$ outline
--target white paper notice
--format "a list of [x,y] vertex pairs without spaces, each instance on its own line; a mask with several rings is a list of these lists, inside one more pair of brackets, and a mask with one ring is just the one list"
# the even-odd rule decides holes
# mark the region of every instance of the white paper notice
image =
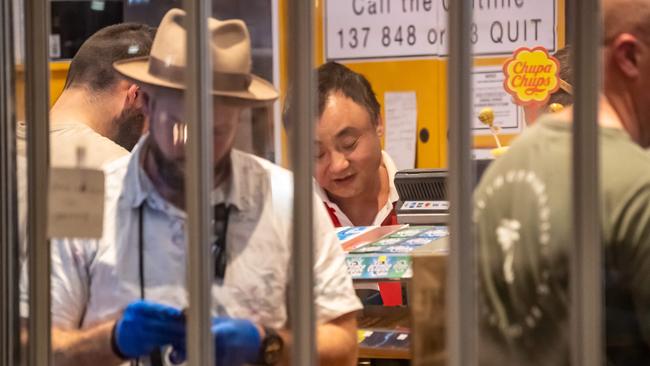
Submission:
[[385,120],[386,124],[385,139],[385,149],[395,163],[398,170],[405,169],[411,169],[415,167],[416,147],[417,111],[416,93],[413,91],[408,92],[386,92],[384,96]]
[[104,197],[104,176],[103,171],[83,168],[52,168],[50,172],[48,230],[48,237],[53,238],[63,238],[67,237],[82,238],[101,238],[103,225]]
[[474,135],[490,135],[489,127],[483,124],[479,121],[478,116],[483,108],[489,107],[493,109],[495,118],[494,124],[499,127],[501,134],[517,134],[521,132],[523,123],[523,115],[521,111],[513,101],[511,95],[506,92],[503,86],[503,82],[505,77],[501,68],[489,66],[490,67],[475,67],[472,72],[473,84],[472,82],[473,98],[473,103],[472,128]]

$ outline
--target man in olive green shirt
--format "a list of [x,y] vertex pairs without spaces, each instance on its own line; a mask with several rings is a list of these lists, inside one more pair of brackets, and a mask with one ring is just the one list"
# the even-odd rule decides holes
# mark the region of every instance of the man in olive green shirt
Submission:
[[[507,154],[495,161],[483,177],[475,193],[475,231],[479,253],[481,343],[479,352],[482,365],[569,365],[568,314],[569,249],[572,244],[571,171],[572,110],[558,114],[544,117],[513,144]],[[605,260],[605,328],[607,365],[649,365],[650,358],[650,154],[643,149],[650,145],[650,2],[641,0],[604,0],[605,28],[605,44],[603,48],[604,88],[599,109],[601,160],[601,229]]]

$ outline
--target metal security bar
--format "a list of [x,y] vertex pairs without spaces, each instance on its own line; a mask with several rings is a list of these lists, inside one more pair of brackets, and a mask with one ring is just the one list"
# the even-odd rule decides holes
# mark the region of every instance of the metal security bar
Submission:
[[25,66],[26,86],[25,101],[26,99],[28,178],[28,212],[27,233],[29,258],[29,351],[28,362],[29,366],[46,366],[50,363],[50,249],[46,231],[47,227],[49,166],[49,33],[50,26],[49,15],[49,2],[44,0],[27,0],[25,17],[26,45],[26,61]]
[[0,365],[20,365],[19,325],[18,302],[18,247],[18,228],[16,164],[15,102],[14,77],[14,54],[8,50],[13,50],[13,10],[11,1],[5,1],[0,4],[0,46],[3,51],[0,55],[0,244]]
[[211,288],[213,281],[210,247],[204,244],[210,242],[211,224],[210,195],[213,185],[213,157],[212,88],[211,55],[208,51],[208,18],[211,14],[211,1],[186,0],[183,5],[187,13],[185,23],[187,30],[187,52],[188,68],[186,76],[187,86],[185,93],[186,116],[188,124],[187,165],[186,179],[187,183],[186,196],[188,220],[189,272],[188,278],[189,300],[188,327],[188,360],[190,366],[214,365],[214,350],[210,328]]
[[477,326],[475,308],[475,281],[474,240],[472,233],[471,213],[472,207],[471,133],[470,124],[472,106],[471,89],[471,52],[470,33],[472,18],[472,2],[455,0],[449,3],[449,63],[448,80],[449,108],[448,127],[450,131],[449,137],[449,164],[450,242],[447,287],[447,343],[450,366],[467,366],[476,364],[477,340]]
[[573,47],[573,67],[575,82],[575,99],[573,131],[573,197],[574,245],[571,252],[570,286],[571,290],[571,337],[572,365],[590,366],[603,364],[602,306],[603,302],[602,247],[599,216],[599,187],[598,103],[601,75],[599,51],[601,36],[600,0],[573,0],[574,30],[572,39]]
[[312,218],[313,194],[312,187],[313,157],[312,148],[313,134],[312,121],[316,118],[315,107],[315,78],[313,52],[313,1],[290,1],[289,6],[289,45],[289,79],[293,85],[291,98],[292,106],[289,117],[293,133],[291,140],[292,164],[294,176],[293,223],[292,271],[292,282],[290,298],[290,321],[293,333],[292,365],[316,365],[315,324],[313,293],[313,223]]

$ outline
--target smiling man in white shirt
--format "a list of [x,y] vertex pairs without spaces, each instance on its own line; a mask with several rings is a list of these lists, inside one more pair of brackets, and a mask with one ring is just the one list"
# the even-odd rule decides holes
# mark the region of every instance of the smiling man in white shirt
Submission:
[[395,225],[397,221],[394,205],[399,198],[394,183],[396,167],[389,155],[381,149],[381,138],[383,134],[383,126],[380,113],[380,106],[370,84],[366,78],[343,65],[333,62],[329,62],[318,67],[319,107],[319,117],[316,127],[316,147],[317,151],[315,177],[319,187],[317,191],[325,206],[335,226]]

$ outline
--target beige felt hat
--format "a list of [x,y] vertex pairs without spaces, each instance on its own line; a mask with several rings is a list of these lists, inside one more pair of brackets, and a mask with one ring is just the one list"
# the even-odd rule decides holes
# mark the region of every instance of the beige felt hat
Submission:
[[[279,96],[272,84],[251,73],[251,49],[249,33],[244,22],[240,20],[230,20],[222,21],[212,18],[208,18],[209,46],[208,53],[212,58],[213,95],[225,96],[254,101],[272,101]],[[134,58],[118,61],[113,64],[114,68],[123,75],[140,83],[175,89],[185,89],[184,73],[187,65],[186,54],[186,45],[185,12],[180,9],[171,9],[164,16],[157,30],[151,49],[150,56]]]

